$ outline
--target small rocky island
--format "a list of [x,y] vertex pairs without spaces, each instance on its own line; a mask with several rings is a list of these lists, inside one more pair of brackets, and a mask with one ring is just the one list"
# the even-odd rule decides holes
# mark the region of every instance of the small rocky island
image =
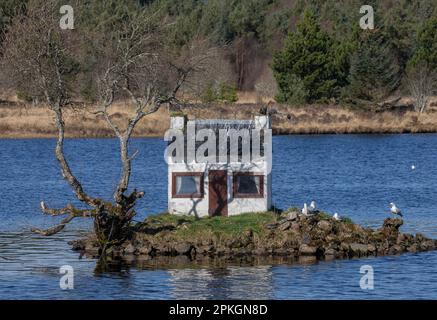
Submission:
[[[398,218],[387,218],[379,229],[366,228],[354,223],[348,218],[337,220],[322,212],[310,215],[302,215],[299,209],[293,208],[283,213],[268,212],[246,214],[228,217],[197,218],[190,216],[181,216],[166,214],[150,216],[143,222],[132,225],[130,234],[127,240],[121,244],[113,246],[107,250],[106,255],[109,259],[118,259],[138,257],[179,256],[185,255],[192,259],[203,257],[281,256],[298,258],[305,256],[311,256],[318,259],[328,259],[391,255],[409,252],[437,250],[437,240],[427,238],[419,233],[415,235],[401,233],[399,229],[404,221]],[[95,237],[90,237],[70,242],[74,250],[80,251],[87,256],[98,257],[100,253]]]

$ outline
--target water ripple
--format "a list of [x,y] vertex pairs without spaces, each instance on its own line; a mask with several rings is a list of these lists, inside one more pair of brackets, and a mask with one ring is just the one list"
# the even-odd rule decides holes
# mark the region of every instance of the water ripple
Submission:
[[[255,263],[223,263],[207,265],[194,265],[189,263],[161,265],[154,261],[145,261],[137,265],[115,265],[103,273],[96,269],[96,261],[83,258],[71,250],[67,242],[82,236],[92,228],[89,221],[77,220],[63,232],[51,237],[42,237],[29,232],[31,226],[49,227],[59,220],[40,214],[39,203],[42,199],[52,206],[63,206],[69,202],[80,206],[63,180],[51,151],[55,142],[51,139],[13,140],[1,140],[0,167],[9,169],[0,171],[0,220],[0,299],[337,299],[437,299],[437,252],[362,259],[310,262],[296,264],[268,259]],[[348,216],[356,222],[376,229],[389,214],[388,203],[394,201],[403,211],[406,217],[401,231],[413,233],[419,232],[437,239],[437,161],[437,135],[384,135],[288,136],[274,137],[273,196],[274,204],[279,207],[299,206],[314,199],[322,209]],[[71,160],[72,168],[82,180],[87,191],[98,197],[110,198],[119,173],[118,148],[117,141],[112,139],[69,139],[66,144],[67,155]],[[140,150],[134,165],[132,185],[147,192],[138,208],[138,220],[153,212],[165,211],[167,204],[166,166],[162,156],[165,144],[161,139],[134,139],[132,148]],[[59,286],[59,267],[70,264],[74,269],[74,290],[62,291]],[[362,290],[359,285],[362,265],[371,265],[374,270],[374,290]],[[415,164],[417,169],[412,172],[410,164]]]

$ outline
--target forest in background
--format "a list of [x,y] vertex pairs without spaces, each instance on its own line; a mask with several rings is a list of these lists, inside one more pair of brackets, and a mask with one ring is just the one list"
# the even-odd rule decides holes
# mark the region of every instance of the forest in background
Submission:
[[[99,58],[93,48],[93,34],[115,26],[131,12],[153,7],[172,23],[168,41],[177,49],[182,48],[198,37],[207,39],[220,48],[217,65],[209,78],[204,78],[196,93],[203,102],[235,102],[239,91],[255,92],[260,99],[265,98],[288,104],[327,103],[355,104],[360,105],[382,101],[393,94],[410,95],[414,87],[408,83],[424,81],[434,82],[437,63],[437,0],[412,1],[408,0],[374,0],[365,2],[374,8],[375,30],[361,30],[359,25],[361,1],[355,0],[334,1],[305,0],[130,0],[123,1],[111,0],[107,1],[70,1],[75,11],[75,28],[85,31],[91,39],[84,48],[79,48],[77,54],[85,56],[71,65],[81,77],[75,92],[78,100],[92,103],[98,99],[95,77],[95,70]],[[24,11],[28,0],[5,0],[0,3],[0,31],[5,33],[16,12]],[[11,88],[7,75],[1,72],[1,84],[3,88],[15,91],[21,100],[32,101],[36,98],[24,88]]]

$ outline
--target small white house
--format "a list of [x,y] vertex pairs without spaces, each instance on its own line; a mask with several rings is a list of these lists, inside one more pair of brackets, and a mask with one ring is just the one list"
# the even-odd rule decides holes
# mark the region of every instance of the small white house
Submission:
[[168,145],[165,158],[168,164],[168,208],[170,213],[184,215],[194,215],[199,217],[220,215],[224,216],[237,215],[242,213],[266,211],[271,208],[272,182],[271,174],[272,158],[272,147],[271,121],[269,116],[257,116],[252,120],[188,120],[183,117],[171,117],[170,130],[165,134]]

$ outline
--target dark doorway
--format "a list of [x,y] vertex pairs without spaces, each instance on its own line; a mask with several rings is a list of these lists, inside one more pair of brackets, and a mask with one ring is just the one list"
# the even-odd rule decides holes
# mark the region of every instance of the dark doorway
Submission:
[[211,170],[208,175],[209,185],[208,189],[209,193],[209,216],[228,216],[227,207],[227,170]]

